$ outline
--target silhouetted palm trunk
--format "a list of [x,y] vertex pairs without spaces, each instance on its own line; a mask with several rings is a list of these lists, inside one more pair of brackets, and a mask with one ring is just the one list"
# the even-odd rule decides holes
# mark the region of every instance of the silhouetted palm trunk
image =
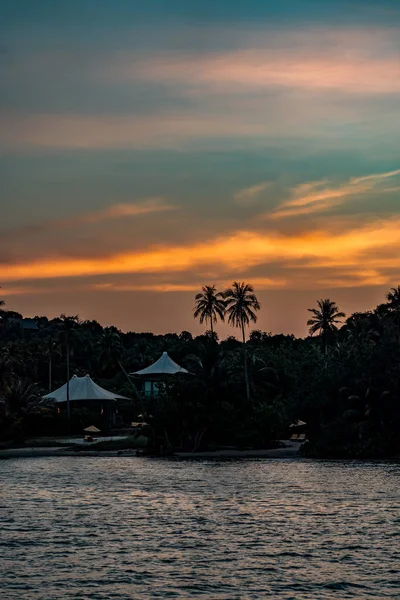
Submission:
[[66,348],[66,354],[67,354],[66,358],[67,362],[67,417],[68,423],[70,420],[70,356],[69,339],[69,335],[67,331]]
[[247,401],[251,400],[250,399],[249,377],[248,376],[247,354],[245,335],[244,322],[243,324],[243,320],[241,325],[242,327],[243,345],[244,367],[245,382],[246,388],[246,393]]
[[146,410],[145,409],[142,398],[137,389],[131,378],[125,369],[122,363],[118,358],[117,360],[118,364],[126,377],[133,391],[141,406],[142,411]]
[[52,355],[50,350],[49,361],[49,369],[48,373],[49,377],[49,382],[48,386],[49,388],[49,392],[53,391],[52,390]]
[[323,340],[324,352],[325,356],[327,356],[328,350],[328,335],[326,331],[324,329],[322,336]]

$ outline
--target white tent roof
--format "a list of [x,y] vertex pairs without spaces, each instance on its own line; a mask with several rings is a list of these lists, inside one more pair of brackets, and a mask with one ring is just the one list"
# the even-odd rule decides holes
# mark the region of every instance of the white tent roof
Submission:
[[301,420],[298,420],[288,426],[291,428],[303,426],[307,425],[306,424],[305,422]]
[[185,369],[173,361],[169,356],[167,352],[163,352],[162,356],[158,360],[148,367],[131,374],[134,375],[138,375],[143,376],[150,375],[165,374],[169,374],[173,375],[179,373],[189,374],[189,372]]
[[[112,401],[118,399],[126,399],[125,397],[106,390],[98,385],[87,375],[83,377],[78,377],[75,375],[70,379],[69,386],[69,393],[70,401],[101,400],[105,400]],[[53,399],[58,403],[67,402],[67,384],[64,384],[63,386],[45,396],[44,399]]]

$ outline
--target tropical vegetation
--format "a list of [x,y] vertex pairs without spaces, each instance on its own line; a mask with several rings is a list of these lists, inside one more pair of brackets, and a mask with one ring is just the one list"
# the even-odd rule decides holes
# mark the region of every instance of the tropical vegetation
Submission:
[[[65,315],[52,319],[42,316],[34,317],[35,328],[24,330],[22,316],[0,303],[0,437],[6,443],[19,443],[28,437],[82,432],[83,428],[92,423],[103,430],[108,428],[103,416],[86,408],[69,407],[70,414],[42,401],[43,395],[65,383],[68,375],[89,373],[97,383],[128,398],[117,403],[118,416],[113,428],[129,429],[132,422],[143,421],[142,436],[154,452],[169,452],[176,449],[190,450],[232,446],[239,448],[264,448],[273,446],[290,436],[290,424],[299,419],[306,422],[307,442],[301,447],[305,455],[315,457],[386,457],[400,454],[400,287],[391,289],[382,303],[372,311],[354,313],[347,318],[334,301],[322,298],[310,311],[309,328],[310,335],[302,339],[289,335],[276,335],[254,329],[246,336],[246,329],[256,322],[260,306],[252,285],[235,281],[229,290],[219,292],[214,285],[204,286],[195,299],[194,315],[207,329],[195,338],[189,331],[157,335],[150,333],[123,332],[114,327],[102,327],[98,322]],[[158,397],[142,397],[129,374],[152,363],[165,351],[191,373],[190,377],[174,377],[165,382]],[[240,340],[233,336],[220,340],[217,334],[218,322],[225,320],[240,331]]]

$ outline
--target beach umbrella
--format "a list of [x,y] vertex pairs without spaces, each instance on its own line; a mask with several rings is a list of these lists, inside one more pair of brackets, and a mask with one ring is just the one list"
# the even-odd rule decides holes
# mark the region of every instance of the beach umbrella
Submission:
[[85,432],[90,433],[100,433],[100,430],[96,427],[92,425],[84,429]]

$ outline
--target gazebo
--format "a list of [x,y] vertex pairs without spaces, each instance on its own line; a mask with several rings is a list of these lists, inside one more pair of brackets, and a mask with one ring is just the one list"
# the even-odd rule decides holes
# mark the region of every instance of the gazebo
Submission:
[[187,375],[191,374],[187,370],[176,363],[170,358],[167,352],[163,352],[162,356],[150,366],[130,374],[130,376],[139,377],[142,382],[142,391],[145,396],[156,396],[159,394],[160,386],[168,377],[182,374]]
[[67,403],[69,398],[69,403],[75,403],[88,408],[95,408],[99,407],[101,415],[105,412],[108,417],[111,418],[113,404],[119,399],[128,400],[125,396],[118,395],[103,388],[94,382],[89,375],[81,377],[74,375],[69,382],[57,389],[44,396],[43,399],[48,400],[52,400],[57,404]]

